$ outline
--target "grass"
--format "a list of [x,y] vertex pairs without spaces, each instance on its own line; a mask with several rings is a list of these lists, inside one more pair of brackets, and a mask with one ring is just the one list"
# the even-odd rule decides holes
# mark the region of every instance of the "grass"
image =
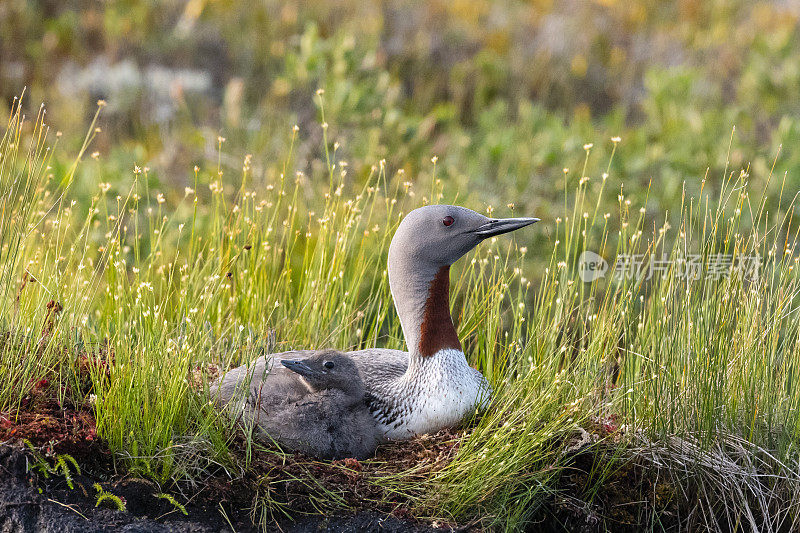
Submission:
[[[623,185],[607,172],[592,176],[589,144],[580,174],[564,169],[564,213],[533,228],[551,235],[551,248],[526,249],[527,233],[488,241],[456,265],[453,272],[453,314],[470,360],[489,378],[496,392],[490,409],[458,433],[453,455],[424,469],[370,467],[368,483],[408,502],[415,515],[516,529],[541,516],[562,517],[556,501],[576,501],[610,528],[620,518],[600,513],[608,488],[632,467],[666,480],[683,515],[667,518],[654,495],[625,520],[664,530],[671,519],[687,527],[741,530],[789,530],[797,522],[798,401],[796,353],[799,339],[795,204],[773,173],[758,177],[764,188],[752,191],[748,169],[703,178],[698,196],[684,195],[676,226],[656,224],[626,198]],[[453,196],[433,170],[429,183],[411,183],[379,162],[367,169],[351,169],[324,134],[325,169],[308,176],[295,169],[291,147],[273,181],[254,180],[251,156],[244,158],[240,175],[230,177],[221,166],[194,169],[194,184],[175,202],[150,186],[149,169],[136,167],[127,188],[78,173],[95,131],[93,125],[74,163],[60,176],[49,166],[52,153],[43,111],[33,122],[24,122],[20,105],[15,105],[0,144],[0,284],[0,325],[6,334],[0,353],[0,412],[13,416],[26,408],[26,397],[45,378],[61,401],[93,406],[98,433],[125,469],[165,484],[225,471],[234,478],[255,467],[258,444],[237,438],[237,429],[209,403],[207,375],[216,367],[231,368],[266,352],[299,347],[403,347],[402,334],[391,303],[385,267],[387,246],[402,215],[429,199]],[[620,256],[636,257],[643,270],[615,280],[608,274],[587,284],[580,278],[580,256],[586,250],[598,252],[613,267]],[[348,507],[348,499],[315,479],[312,468],[299,474],[313,490],[319,510]],[[256,496],[254,518],[267,522],[281,507],[268,490]],[[592,459],[578,494],[563,491],[587,453]],[[78,352],[88,354],[91,388],[80,387]],[[758,276],[742,275],[740,259],[758,256]],[[690,278],[680,271],[689,256],[696,257]],[[616,197],[616,211],[603,210]],[[612,158],[619,139],[609,141]]]

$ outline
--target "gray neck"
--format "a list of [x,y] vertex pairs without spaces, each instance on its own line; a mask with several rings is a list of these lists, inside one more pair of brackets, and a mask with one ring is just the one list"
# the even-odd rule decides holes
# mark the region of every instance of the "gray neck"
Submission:
[[395,238],[390,246],[388,260],[388,273],[390,288],[401,323],[410,357],[410,367],[440,350],[448,348],[461,350],[449,310],[449,266],[441,266],[431,265],[421,261],[415,254],[409,252],[409,248],[398,244]]

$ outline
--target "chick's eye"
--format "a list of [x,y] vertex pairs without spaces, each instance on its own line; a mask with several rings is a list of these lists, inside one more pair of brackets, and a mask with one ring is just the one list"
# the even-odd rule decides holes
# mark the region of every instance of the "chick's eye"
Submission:
[[334,368],[335,365],[334,362],[330,361],[326,361],[323,365],[325,368],[329,370]]
[[443,220],[443,224],[446,226],[450,226],[455,222],[454,218],[450,216],[446,216]]

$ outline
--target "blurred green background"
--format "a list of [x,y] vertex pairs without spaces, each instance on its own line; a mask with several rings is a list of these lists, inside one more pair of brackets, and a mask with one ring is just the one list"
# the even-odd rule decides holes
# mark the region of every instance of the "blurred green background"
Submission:
[[[734,0],[575,0],[335,1],[331,2],[199,0],[173,1],[3,0],[0,4],[0,90],[5,108],[26,87],[26,105],[33,114],[41,101],[48,105],[48,123],[63,133],[56,159],[66,166],[80,145],[99,98],[109,103],[100,116],[100,131],[89,151],[97,159],[80,170],[92,174],[92,194],[98,178],[126,191],[135,165],[148,166],[151,185],[176,203],[194,181],[193,166],[222,166],[227,176],[239,176],[245,155],[251,153],[255,186],[274,182],[288,156],[294,124],[299,126],[292,171],[303,171],[307,203],[327,185],[322,122],[326,121],[330,149],[336,148],[336,160],[349,162],[348,179],[355,186],[384,158],[389,176],[414,183],[418,195],[430,194],[432,173],[443,181],[444,199],[481,209],[491,205],[508,215],[508,204],[546,219],[560,215],[564,194],[581,178],[585,144],[594,143],[586,174],[598,188],[616,135],[622,139],[610,171],[611,204],[621,186],[635,205],[646,205],[648,216],[663,220],[664,211],[678,211],[683,187],[695,195],[708,171],[707,191],[723,178],[730,146],[729,172],[749,167],[750,184],[761,190],[777,155],[776,170],[786,177],[790,196],[800,187],[800,4],[791,0],[755,2]],[[324,118],[315,92],[323,88]],[[573,168],[565,182],[562,167]],[[226,138],[218,155],[218,136]]]

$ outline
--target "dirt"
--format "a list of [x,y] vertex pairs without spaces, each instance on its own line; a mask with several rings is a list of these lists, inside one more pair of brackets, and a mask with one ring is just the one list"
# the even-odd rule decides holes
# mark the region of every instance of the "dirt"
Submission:
[[[52,533],[121,531],[128,532],[177,532],[196,533],[229,531],[244,532],[258,531],[250,519],[248,509],[238,508],[229,502],[221,504],[203,495],[185,505],[186,516],[170,502],[156,496],[160,492],[154,484],[142,479],[106,479],[97,472],[90,472],[83,468],[81,475],[73,473],[71,489],[63,476],[50,474],[46,477],[34,467],[37,460],[26,450],[16,446],[0,445],[0,523],[2,533],[31,532]],[[292,520],[286,519],[275,521],[266,531],[298,532],[315,531],[345,532],[354,531],[417,532],[446,531],[451,529],[438,529],[410,520],[368,511],[349,516],[299,516]],[[125,502],[126,512],[96,505],[98,492],[95,483]],[[224,510],[229,522],[222,515],[220,507]]]

